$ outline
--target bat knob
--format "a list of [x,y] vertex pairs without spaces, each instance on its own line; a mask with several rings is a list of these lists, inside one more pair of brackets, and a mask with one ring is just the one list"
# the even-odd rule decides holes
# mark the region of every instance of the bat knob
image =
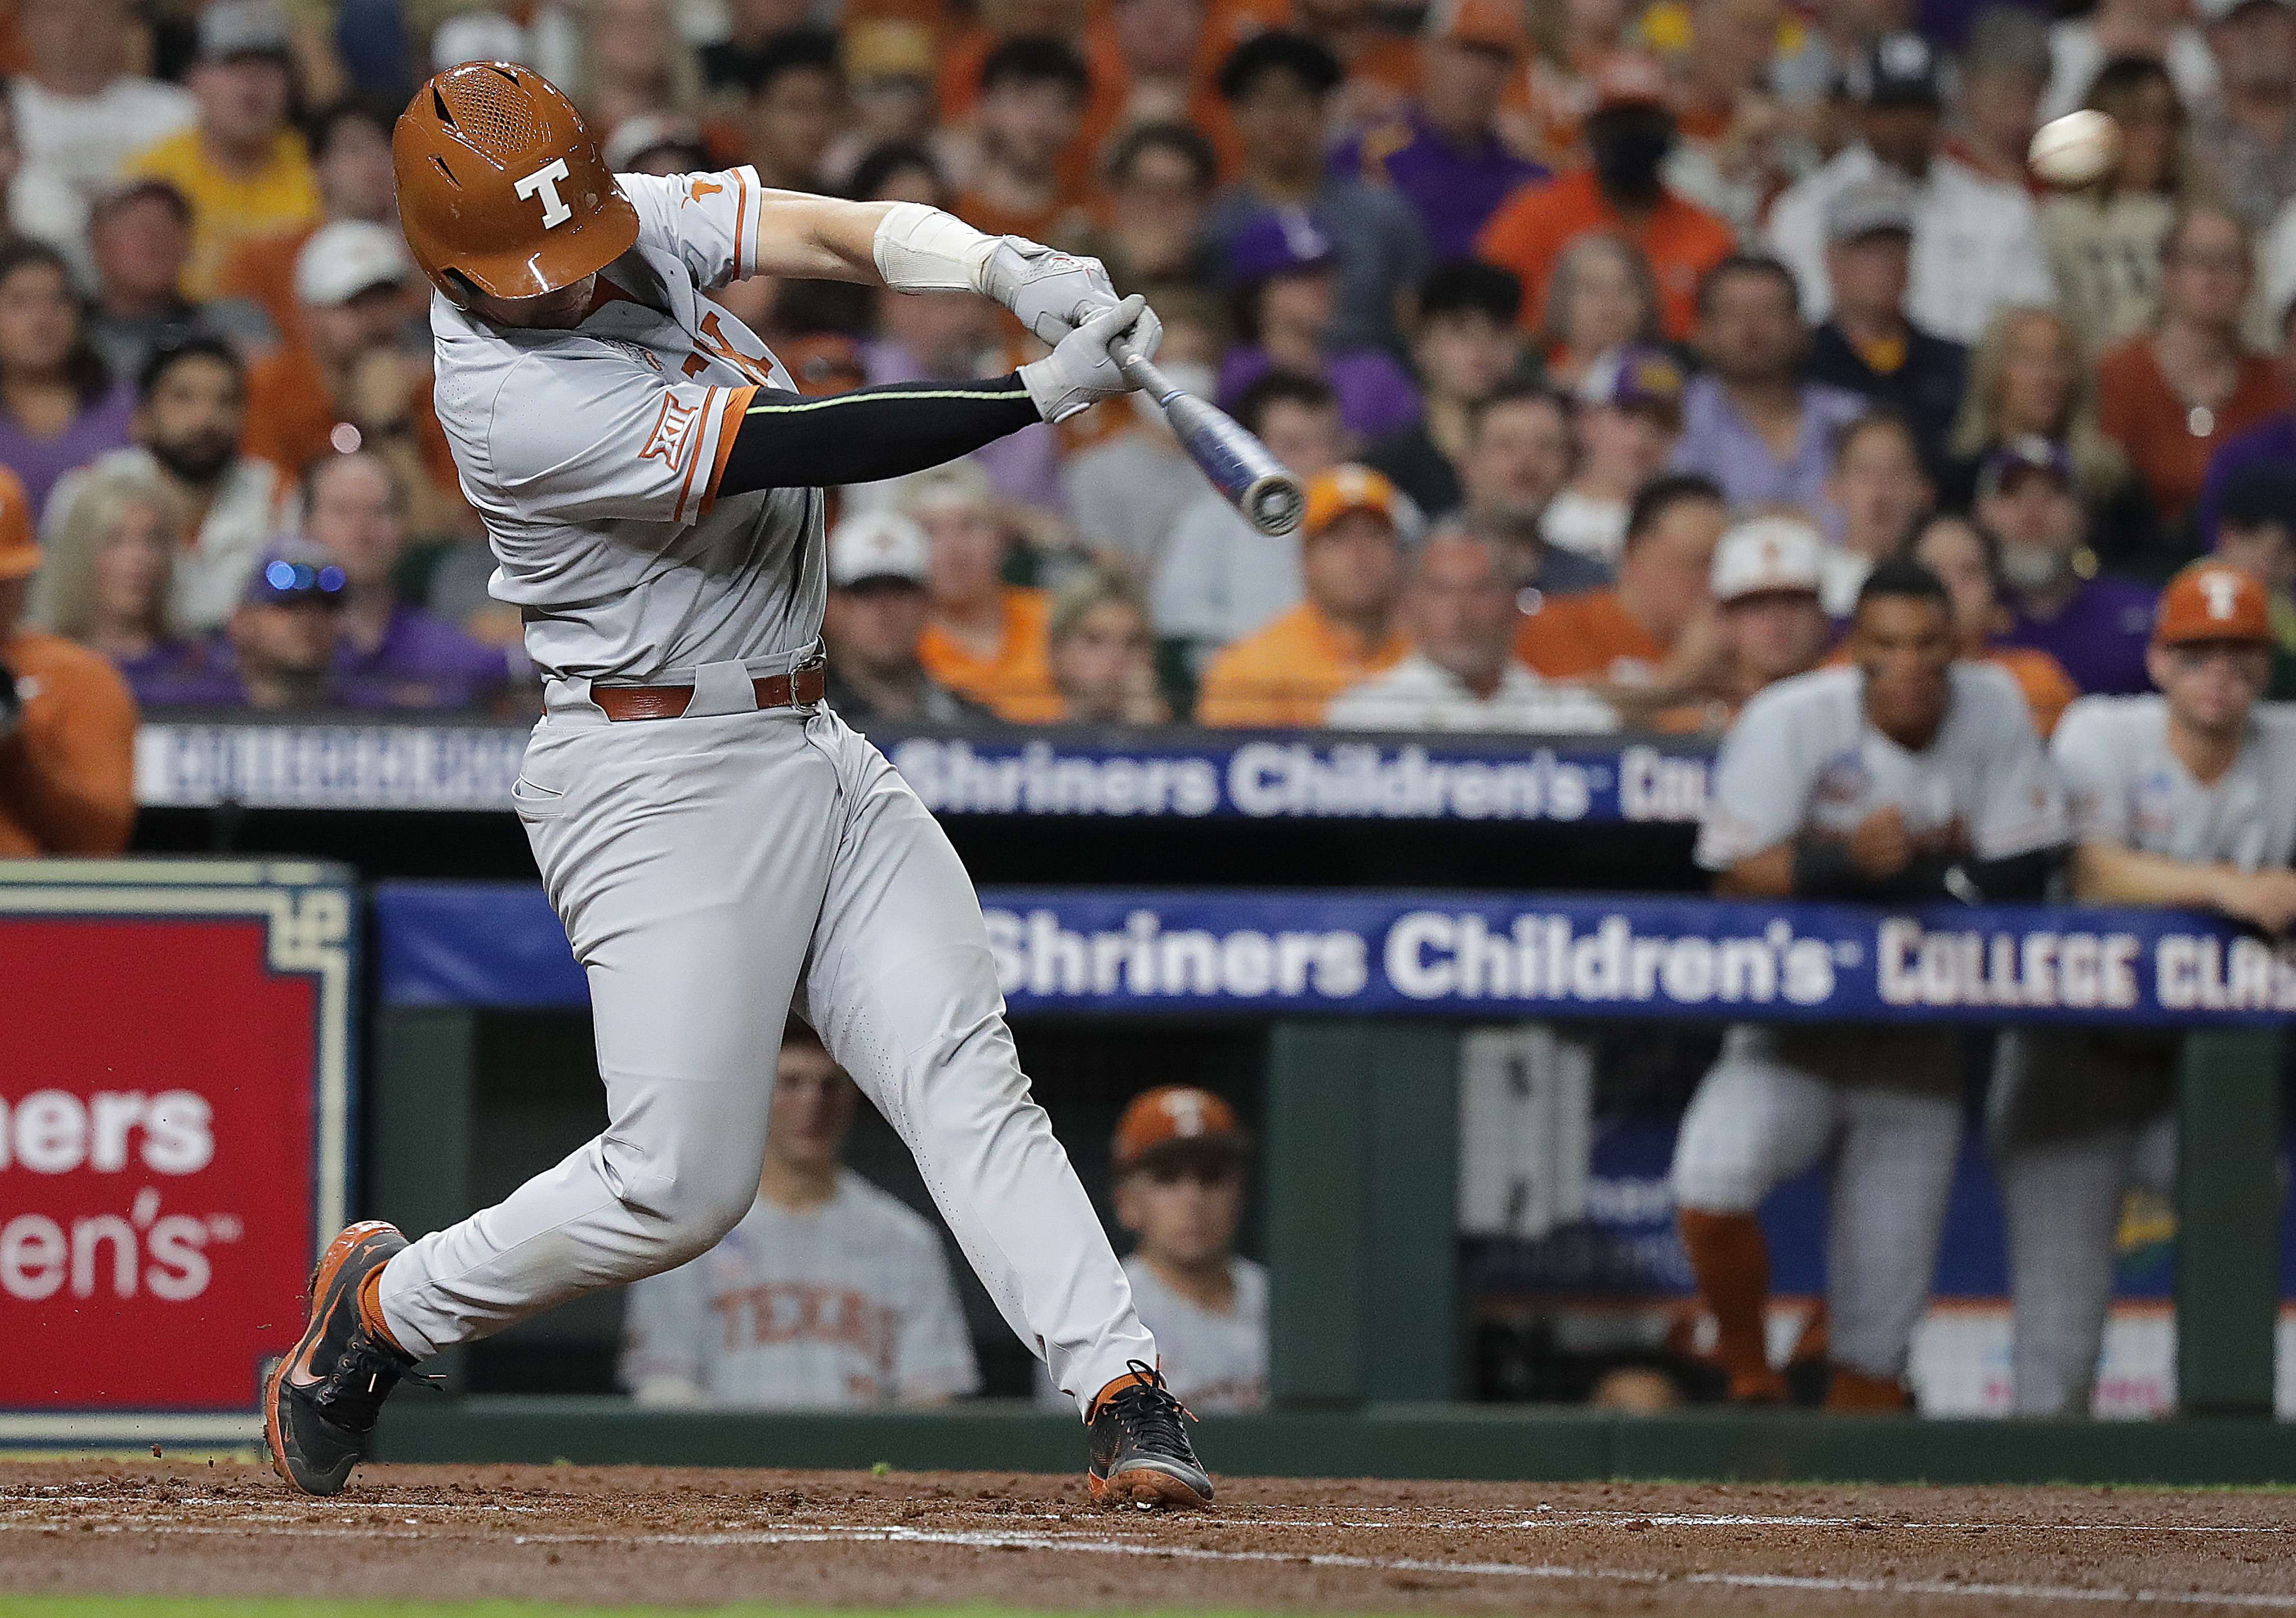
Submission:
[[1305,494],[1298,479],[1288,474],[1271,474],[1259,478],[1246,490],[1239,506],[1255,530],[1270,537],[1289,535],[1298,527],[1305,512]]

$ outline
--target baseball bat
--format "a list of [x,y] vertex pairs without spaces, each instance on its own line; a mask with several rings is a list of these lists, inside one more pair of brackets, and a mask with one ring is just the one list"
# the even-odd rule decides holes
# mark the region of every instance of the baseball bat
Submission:
[[1300,480],[1283,466],[1257,437],[1212,404],[1177,388],[1152,362],[1128,341],[1119,341],[1111,351],[1125,378],[1157,401],[1186,454],[1257,532],[1274,537],[1292,533],[1300,524],[1305,507],[1305,494]]

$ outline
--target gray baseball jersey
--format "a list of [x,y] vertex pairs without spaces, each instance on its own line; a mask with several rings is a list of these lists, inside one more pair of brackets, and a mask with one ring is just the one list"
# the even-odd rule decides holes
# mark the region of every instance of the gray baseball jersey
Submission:
[[1259,1263],[1239,1256],[1230,1260],[1234,1293],[1234,1309],[1225,1315],[1210,1312],[1172,1290],[1136,1253],[1122,1261],[1142,1321],[1157,1340],[1161,1369],[1173,1393],[1195,1411],[1255,1410],[1264,1404],[1267,1360],[1267,1312],[1268,1292],[1267,1271]]
[[499,328],[433,295],[437,412],[455,454],[464,494],[482,517],[497,564],[490,593],[523,611],[528,654],[546,676],[627,683],[688,683],[703,664],[756,660],[762,674],[817,636],[825,593],[820,491],[793,487],[718,498],[717,484],[744,412],[760,386],[794,392],[796,383],[750,331],[702,292],[756,271],[761,191],[753,171],[673,176],[617,176],[641,219],[636,247],[601,274],[601,298],[576,331]]
[[713,1404],[767,1407],[865,1405],[963,1394],[979,1388],[978,1369],[939,1235],[931,1224],[890,1195],[847,1170],[828,1204],[798,1212],[761,1198],[718,1246],[688,1264],[636,1282],[628,1292],[620,1370],[623,1385],[643,1397],[689,1392]]
[[1723,742],[1695,851],[1699,864],[1717,872],[1809,829],[1847,838],[1873,812],[1894,804],[1915,838],[1960,821],[1973,854],[1989,859],[2028,853],[2064,840],[2063,798],[2033,728],[2030,708],[2012,677],[1991,664],[1956,663],[1948,671],[1952,692],[1943,725],[1927,748],[1910,752],[1872,726],[1863,708],[1863,674],[1855,667],[1828,667],[1769,686],[1751,699]]
[[2165,698],[2148,696],[2082,698],[2068,708],[2053,740],[2052,751],[2066,788],[2073,837],[2187,862],[2224,862],[2248,870],[2289,865],[2296,853],[2296,705],[2259,704],[2252,712],[2248,734],[2231,768],[2214,784],[2198,782],[2169,749]]

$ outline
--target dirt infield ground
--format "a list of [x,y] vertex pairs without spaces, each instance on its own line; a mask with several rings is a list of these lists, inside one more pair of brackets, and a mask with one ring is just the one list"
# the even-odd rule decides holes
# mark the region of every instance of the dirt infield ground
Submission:
[[746,1601],[813,1606],[979,1603],[1042,1608],[1712,1614],[2071,1614],[2132,1605],[2296,1612],[2296,1495],[2120,1490],[1447,1483],[1222,1479],[1217,1512],[1174,1518],[1091,1509],[1078,1478],[958,1474],[815,1474],[628,1468],[368,1467],[336,1500],[303,1500],[254,1465],[157,1461],[0,1464],[0,1592],[534,1599],[676,1606]]

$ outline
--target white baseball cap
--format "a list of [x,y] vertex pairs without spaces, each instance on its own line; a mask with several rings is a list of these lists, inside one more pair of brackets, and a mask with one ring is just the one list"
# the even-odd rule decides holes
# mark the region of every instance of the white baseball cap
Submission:
[[925,532],[914,520],[888,509],[857,513],[842,519],[828,537],[828,568],[831,584],[843,589],[866,579],[890,577],[922,583],[926,576],[928,541]]
[[313,308],[338,306],[376,285],[402,285],[414,278],[415,267],[400,231],[396,226],[346,218],[320,226],[301,249],[295,262],[294,284],[298,302]]
[[1774,516],[1752,519],[1732,527],[1723,536],[1715,552],[1710,577],[1712,594],[1718,602],[1726,602],[1753,594],[1769,592],[1807,592],[1815,594],[1820,590],[1825,555],[1825,543],[1816,528],[1798,519]]

